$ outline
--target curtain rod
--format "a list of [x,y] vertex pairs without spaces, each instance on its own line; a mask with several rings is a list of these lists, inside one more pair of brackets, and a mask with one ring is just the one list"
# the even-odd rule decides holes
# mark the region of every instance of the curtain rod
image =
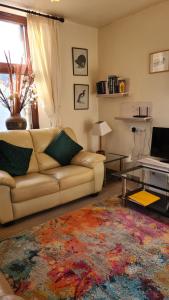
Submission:
[[17,7],[4,4],[0,4],[0,6],[16,10],[21,11],[26,13],[40,16],[48,18],[55,20],[57,20],[61,22],[64,22],[64,18],[62,17],[55,16],[41,13],[31,10],[24,9]]

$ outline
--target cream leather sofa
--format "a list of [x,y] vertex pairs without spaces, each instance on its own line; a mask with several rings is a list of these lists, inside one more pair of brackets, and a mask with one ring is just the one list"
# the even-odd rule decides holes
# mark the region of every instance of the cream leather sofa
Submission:
[[[41,129],[26,131],[28,130],[0,132],[0,140],[4,140],[9,143],[14,144],[18,146],[32,148],[34,149],[31,158],[28,171],[26,175],[22,176],[11,177],[7,172],[0,171],[0,223],[3,224],[20,218],[37,212],[42,211],[87,195],[99,192],[102,188],[104,173],[104,167],[103,162],[105,157],[99,154],[82,151],[77,154],[72,160],[70,165],[62,166],[55,160],[44,153],[45,149],[61,129],[59,128],[53,128],[49,129]],[[73,139],[76,141],[75,133],[69,128],[64,128],[65,132]]]

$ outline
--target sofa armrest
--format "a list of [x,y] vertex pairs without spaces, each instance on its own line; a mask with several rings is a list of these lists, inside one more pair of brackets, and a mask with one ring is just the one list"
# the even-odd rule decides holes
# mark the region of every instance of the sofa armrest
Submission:
[[13,221],[14,218],[12,205],[11,198],[11,188],[9,186],[1,185],[0,186],[0,224],[4,224],[8,222]]
[[90,168],[94,168],[96,164],[103,162],[106,159],[104,155],[99,154],[91,152],[83,151],[82,151],[75,155],[71,162],[71,164],[78,165]]
[[0,170],[0,185],[3,185],[8,186],[12,188],[14,188],[16,186],[15,179],[8,173],[4,171]]
[[11,188],[15,188],[16,187],[16,183],[14,178],[8,173],[4,171],[0,170],[0,210],[0,224],[4,224],[14,220],[13,211],[11,200]]
[[102,188],[104,176],[104,165],[103,163],[106,158],[106,157],[100,154],[98,154],[90,152],[85,151],[81,151],[72,159],[71,164],[87,167],[93,169],[94,175],[94,187],[95,193],[100,192]]

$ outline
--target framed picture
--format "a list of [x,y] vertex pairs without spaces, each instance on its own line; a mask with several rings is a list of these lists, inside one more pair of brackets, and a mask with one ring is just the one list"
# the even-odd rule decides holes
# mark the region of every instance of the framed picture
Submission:
[[87,110],[89,107],[89,85],[85,84],[74,84],[74,109],[77,110]]
[[150,55],[150,73],[154,73],[163,72],[169,71],[169,50],[163,50],[163,51],[152,53]]
[[74,48],[73,46],[72,51],[72,55],[73,71],[73,75],[80,76],[87,76],[88,74],[88,49],[80,48]]

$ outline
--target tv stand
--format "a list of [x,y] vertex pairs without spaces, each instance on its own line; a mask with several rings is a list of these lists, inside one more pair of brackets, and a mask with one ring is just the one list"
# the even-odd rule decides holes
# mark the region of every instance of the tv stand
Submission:
[[147,167],[152,168],[159,170],[161,170],[165,171],[169,173],[169,160],[166,164],[164,161],[162,161],[149,157],[145,157],[147,158],[144,158],[137,161],[142,165]]
[[158,161],[169,164],[169,159],[163,159],[163,158]]

